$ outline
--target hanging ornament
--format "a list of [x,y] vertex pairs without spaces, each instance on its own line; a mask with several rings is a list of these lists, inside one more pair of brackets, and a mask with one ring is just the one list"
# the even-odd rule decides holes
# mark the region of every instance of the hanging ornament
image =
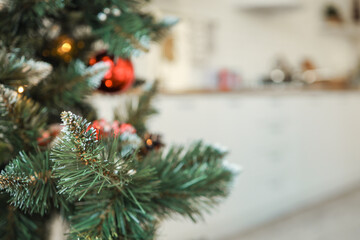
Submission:
[[115,120],[111,123],[108,122],[104,119],[100,119],[92,122],[92,123],[88,128],[87,130],[91,129],[89,128],[93,128],[96,130],[97,134],[97,139],[106,138],[114,135],[115,136],[119,136],[125,133],[134,134],[136,133],[136,129],[130,124],[124,123],[119,123],[121,122]]
[[129,59],[115,58],[109,55],[108,56],[106,52],[102,52],[89,60],[89,65],[93,65],[99,61],[103,61],[109,63],[110,67],[103,79],[99,88],[101,90],[105,92],[115,92],[124,91],[131,87],[134,82],[134,71],[132,63]]
[[57,124],[52,124],[48,129],[43,131],[39,137],[37,138],[37,142],[40,147],[42,147],[47,146],[53,142],[60,133],[63,127],[63,125]]

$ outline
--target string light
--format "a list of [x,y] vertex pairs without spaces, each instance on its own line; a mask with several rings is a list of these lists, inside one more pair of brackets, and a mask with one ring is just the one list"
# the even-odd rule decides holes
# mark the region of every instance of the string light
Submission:
[[147,145],[150,146],[153,144],[153,143],[151,139],[147,139],[146,142]]
[[69,54],[72,50],[73,49],[72,40],[68,38],[65,39],[58,45],[57,50],[56,50],[59,55]]
[[71,51],[72,47],[70,43],[66,42],[62,44],[61,48],[62,52],[66,53]]
[[23,93],[24,92],[24,88],[25,87],[22,86],[18,87],[18,91],[17,89],[18,93]]

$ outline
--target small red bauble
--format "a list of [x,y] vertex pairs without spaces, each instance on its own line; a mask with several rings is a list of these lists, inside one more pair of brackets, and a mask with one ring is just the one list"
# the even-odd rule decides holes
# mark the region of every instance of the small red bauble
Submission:
[[108,71],[105,75],[100,85],[99,90],[106,92],[116,92],[125,91],[133,85],[135,79],[133,66],[130,60],[128,59],[116,58],[115,60],[114,56],[107,55],[106,51],[98,54],[94,57],[90,58],[89,65],[93,65],[100,61],[108,62],[111,65]]
[[88,127],[87,131],[91,129],[89,128],[94,128],[96,131],[97,135],[97,139],[105,138],[111,136],[119,136],[125,133],[135,134],[136,133],[136,129],[130,124],[125,123],[121,123],[117,121],[116,120],[111,123],[108,122],[104,119],[99,119],[101,120],[96,120],[92,122],[92,124]]
[[136,129],[130,124],[124,123],[120,125],[119,128],[119,133],[122,134],[126,132],[131,134],[135,134],[136,133]]
[[41,133],[41,136],[38,137],[37,140],[38,145],[41,147],[49,145],[60,133],[63,127],[62,125],[58,124],[51,124],[49,128]]
[[120,123],[116,120],[111,124],[111,128],[115,136],[121,135],[125,133],[135,134],[136,133],[136,129],[130,124],[126,123]]

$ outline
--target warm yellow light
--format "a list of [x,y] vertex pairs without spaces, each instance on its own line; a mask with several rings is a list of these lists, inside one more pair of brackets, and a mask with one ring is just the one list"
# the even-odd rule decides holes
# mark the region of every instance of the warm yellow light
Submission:
[[67,42],[66,42],[62,44],[61,47],[61,51],[65,53],[70,52],[72,48],[71,44]]
[[153,143],[151,139],[147,139],[146,142],[147,145],[150,146],[153,144]]
[[18,89],[18,93],[23,93],[24,91],[24,87],[20,86]]

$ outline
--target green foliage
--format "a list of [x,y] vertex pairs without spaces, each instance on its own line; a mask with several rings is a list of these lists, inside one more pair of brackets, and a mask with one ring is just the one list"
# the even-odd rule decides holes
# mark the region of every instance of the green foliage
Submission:
[[32,87],[29,92],[32,98],[44,104],[49,110],[52,118],[58,119],[60,113],[65,110],[72,110],[84,114],[91,114],[91,109],[88,104],[84,102],[84,99],[91,94],[100,83],[103,76],[108,69],[108,65],[103,63],[97,64],[91,67],[87,67],[80,60],[69,63],[69,66],[62,66],[58,68],[46,79],[42,81],[36,86]]
[[115,114],[115,119],[121,122],[125,122],[130,124],[134,126],[139,136],[143,136],[147,130],[146,126],[146,122],[149,117],[157,113],[157,110],[153,107],[152,102],[157,92],[158,88],[158,82],[154,82],[150,89],[143,92],[135,102],[131,100],[127,102],[126,107],[126,113],[118,111],[120,110],[115,111],[114,116]]
[[182,147],[171,147],[166,155],[162,152],[155,152],[147,156],[141,163],[145,166],[152,166],[156,169],[158,177],[160,181],[159,191],[159,195],[151,200],[157,207],[153,211],[157,213],[161,217],[170,215],[174,212],[189,217],[194,221],[204,210],[208,210],[216,204],[229,193],[229,182],[231,182],[234,176],[234,171],[223,166],[222,160],[226,153],[222,150],[210,145],[206,145],[200,142],[196,142],[186,149]]
[[8,53],[4,48],[0,48],[0,84],[13,87],[24,86],[32,84],[40,80],[50,73],[43,67],[47,66],[49,69],[50,65],[42,63],[43,69],[37,69],[40,67],[32,60],[27,60],[23,57],[18,57],[18,55],[14,53]]
[[4,164],[8,162],[12,157],[13,155],[12,151],[12,147],[11,144],[4,142],[0,141],[0,154],[1,152],[0,159],[0,169],[3,169]]
[[136,205],[124,197],[120,195],[116,197],[110,195],[103,194],[86,197],[84,201],[76,204],[76,210],[75,214],[71,219],[71,226],[73,227],[71,235],[71,239],[134,239],[138,240],[153,239],[154,236],[156,220],[152,216],[140,211]]
[[148,15],[144,14],[135,14],[131,11],[127,12],[126,11],[118,17],[109,17],[106,22],[107,26],[105,27],[101,25],[95,28],[94,27],[94,32],[97,36],[102,38],[104,42],[109,45],[108,51],[114,54],[114,55],[127,57],[131,56],[134,52],[134,50],[139,51],[147,52],[151,39],[158,39],[158,34],[154,33],[155,28],[159,34],[161,31],[165,31],[170,27],[164,23],[160,24],[156,22],[154,18]]
[[46,232],[46,228],[43,227],[45,222],[49,219],[47,217],[43,217],[41,222],[39,216],[33,215],[31,216],[23,213],[22,211],[18,210],[14,207],[7,205],[8,198],[7,194],[0,193],[0,203],[2,207],[0,211],[0,239],[3,240],[40,240],[45,238],[48,234]]
[[59,178],[59,192],[67,195],[70,197],[75,197],[80,200],[87,192],[92,186],[93,188],[97,180],[102,182],[95,187],[101,188],[106,180],[102,178],[104,168],[98,169],[97,162],[99,162],[99,154],[102,149],[97,142],[95,129],[91,128],[87,130],[91,123],[88,122],[84,119],[75,115],[70,112],[63,112],[61,117],[65,126],[62,131],[62,137],[58,138],[56,143],[52,150],[51,155],[54,162],[54,177]]
[[120,156],[118,137],[111,140],[105,140],[97,141],[96,132],[94,128],[89,128],[90,124],[84,119],[75,115],[70,112],[63,112],[62,117],[65,126],[62,131],[62,134],[53,148],[51,153],[52,159],[55,163],[53,171],[55,177],[59,178],[59,192],[75,198],[81,200],[90,190],[99,193],[105,188],[115,189],[126,194],[126,191],[122,188],[132,180],[131,172],[134,167],[134,155],[124,156]]
[[[85,100],[98,86],[109,66],[101,62],[90,67],[86,65],[90,56],[94,55],[95,46],[100,41],[110,54],[127,57],[148,50],[150,42],[159,40],[175,22],[168,19],[160,21],[142,9],[147,0],[40,0],[5,0],[0,3],[0,202],[0,240],[41,240],[49,237],[44,226],[53,212],[61,213],[70,224],[69,239],[100,239],[149,240],[154,239],[158,222],[163,218],[177,213],[195,220],[229,193],[229,184],[235,173],[223,166],[224,151],[198,142],[188,148],[172,147],[166,152],[153,152],[147,155],[140,154],[141,138],[147,130],[145,122],[156,111],[151,104],[157,90],[157,82],[136,100],[127,103],[125,111],[117,114],[115,119],[134,125],[139,136],[130,133],[101,138],[86,119],[94,119],[97,115]],[[58,123],[60,112],[64,127],[57,139],[46,147],[39,148],[37,140],[50,132],[43,132],[52,123]],[[61,35],[73,41],[72,49],[77,50],[68,54],[69,62],[60,57],[58,42]],[[22,95],[12,91],[20,86],[26,87]],[[67,110],[86,117],[80,117]],[[14,159],[5,167],[10,158]]]
[[[69,112],[63,112],[62,117],[65,126],[60,137],[52,150],[52,159],[55,164],[53,169],[54,177],[59,179],[59,193],[82,201],[77,204],[74,215],[70,217],[72,225],[72,231],[76,236],[93,239],[97,237],[104,239],[113,239],[113,237],[134,235],[134,239],[145,239],[149,230],[149,224],[154,220],[152,216],[147,214],[142,206],[141,202],[148,202],[154,194],[158,182],[154,181],[155,177],[155,170],[147,167],[137,170],[137,163],[134,158],[137,155],[121,156],[119,150],[119,139],[114,138],[97,141],[95,129],[89,127],[89,122]],[[141,226],[143,221],[146,227]]]
[[0,83],[3,84],[13,86],[25,85],[28,84],[27,77],[28,79],[28,72],[23,70],[25,70],[25,58],[23,57],[19,59],[15,54],[9,54],[4,50],[6,49],[1,49],[0,52],[0,66],[1,64],[0,73]]
[[98,140],[97,131],[90,127],[90,122],[70,112],[63,112],[61,116],[64,126],[60,136],[51,150],[50,161],[48,153],[27,154],[22,153],[8,165],[0,175],[0,188],[11,194],[10,202],[16,207],[26,212],[44,214],[53,208],[66,207],[75,203],[75,208],[65,211],[66,217],[70,222],[70,239],[131,239],[138,240],[154,238],[157,222],[164,217],[170,216],[174,213],[189,217],[195,221],[202,212],[217,204],[219,200],[228,194],[228,186],[234,175],[232,171],[223,166],[222,162],[225,152],[217,148],[199,142],[186,149],[179,147],[171,147],[167,153],[161,152],[155,152],[143,158],[134,150],[124,155],[121,149],[128,143],[122,141],[120,136],[114,136]]
[[172,147],[167,154],[160,152],[155,152],[140,160],[138,155],[122,156],[119,150],[122,143],[117,137],[106,139],[97,140],[95,129],[89,128],[90,124],[84,119],[69,112],[63,112],[62,117],[65,126],[60,137],[52,150],[52,159],[55,163],[53,170],[54,177],[59,179],[59,193],[81,201],[75,204],[75,210],[70,217],[73,238],[79,237],[83,239],[152,239],[157,219],[176,213],[189,217],[195,221],[197,216],[201,216],[201,212],[208,209],[218,203],[219,199],[226,196],[228,192],[228,184],[234,176],[232,171],[222,166],[222,162],[225,152],[217,148],[199,142],[186,149],[179,147]]
[[[136,51],[147,51],[150,41],[158,40],[175,22],[163,21],[157,21],[152,15],[141,10],[143,5],[149,1],[145,0],[115,0],[97,1],[75,0],[61,0],[39,1],[29,0],[23,1],[19,0],[11,1],[4,7],[0,11],[0,18],[3,19],[0,23],[0,40],[8,47],[16,47],[20,48],[22,54],[28,55],[33,54],[46,45],[46,37],[52,28],[43,23],[45,19],[52,24],[61,26],[62,34],[73,36],[73,30],[78,26],[89,26],[92,31],[92,37],[87,37],[87,40],[91,40],[102,39],[108,46],[108,52],[118,56],[128,57]],[[110,10],[106,15],[106,19],[102,21],[98,18],[98,14],[103,14],[106,8]],[[113,11],[117,11],[116,15]]]
[[27,53],[34,53],[34,46],[36,46],[41,38],[39,35],[39,31],[44,27],[43,23],[43,19],[57,14],[59,10],[64,7],[67,0],[51,0],[45,1],[23,0],[10,0],[12,1],[5,0],[4,6],[0,10],[0,42],[3,42],[7,46],[18,47],[22,47],[21,52],[26,54]]
[[[150,14],[146,13],[141,10],[142,6],[149,1],[143,0],[109,0],[107,1],[71,1],[72,9],[82,9],[83,13],[81,17],[83,24],[91,26],[95,39],[102,39],[108,47],[107,49],[109,53],[118,56],[129,57],[135,52],[139,51],[148,52],[149,43],[154,40],[157,40],[175,23],[167,21],[158,21]],[[102,21],[98,18],[99,14],[106,14],[106,19]],[[106,13],[105,9],[109,9],[110,13]],[[119,13],[114,14],[114,10]]]
[[11,195],[10,203],[17,208],[31,214],[36,213],[43,215],[49,212],[53,207],[58,208],[63,207],[67,208],[66,204],[62,196],[57,194],[56,183],[56,179],[52,177],[52,162],[50,161],[48,152],[41,152],[38,148],[36,154],[27,154],[23,152],[20,152],[19,156],[7,165],[4,171],[1,172],[0,179],[0,189],[4,189]]
[[11,148],[13,153],[17,154],[21,150],[28,150],[33,149],[33,144],[36,143],[40,130],[45,127],[47,120],[47,111],[37,103],[26,97],[6,88],[2,85],[0,85],[0,140],[3,144],[8,144],[7,148]]
[[149,24],[148,23],[147,28],[149,32],[149,35],[153,41],[158,41],[162,39],[168,34],[171,27],[178,23],[178,19],[173,17],[170,17],[166,18],[159,22],[155,23],[152,23],[153,22],[154,22],[154,18],[153,17],[149,15],[146,15],[142,17],[149,20],[145,20],[143,21],[148,22],[153,24]]

